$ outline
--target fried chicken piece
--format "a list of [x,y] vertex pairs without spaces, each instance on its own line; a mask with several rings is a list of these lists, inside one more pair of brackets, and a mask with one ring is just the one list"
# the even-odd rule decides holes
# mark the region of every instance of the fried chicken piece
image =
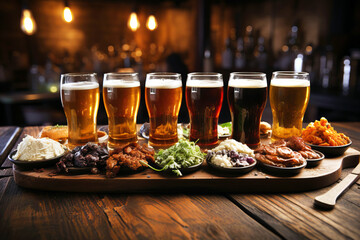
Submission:
[[286,141],[286,146],[296,151],[307,150],[308,146],[305,143],[303,139],[299,137],[293,136],[294,137],[287,138]]
[[290,158],[294,157],[294,153],[290,148],[286,147],[277,147],[276,150],[277,153],[280,157],[285,158]]
[[272,155],[276,156],[277,155],[277,151],[275,147],[271,147],[271,146],[266,145],[264,146],[265,150],[265,154],[268,155]]
[[270,146],[275,147],[285,147],[286,145],[286,141],[282,139],[280,140],[273,142],[275,143],[270,144]]
[[257,153],[263,154],[266,154],[265,149],[265,145],[261,144],[254,150],[255,155]]
[[135,171],[145,166],[140,162],[141,160],[147,163],[154,163],[155,161],[154,157],[155,151],[151,148],[147,147],[144,143],[143,147],[136,143],[131,143],[113,150],[110,154],[110,157],[108,158],[106,170],[107,170],[106,177],[115,177],[118,173],[121,168],[126,168]]

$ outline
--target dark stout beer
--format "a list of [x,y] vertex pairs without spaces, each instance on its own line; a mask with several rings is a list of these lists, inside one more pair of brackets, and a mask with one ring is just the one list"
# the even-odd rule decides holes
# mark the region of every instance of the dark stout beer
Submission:
[[263,111],[265,107],[267,96],[267,85],[266,81],[249,79],[240,79],[232,80],[229,81],[228,92],[228,102],[232,119],[232,138],[240,142],[247,144],[249,147],[254,148],[258,146],[260,142],[260,123]]

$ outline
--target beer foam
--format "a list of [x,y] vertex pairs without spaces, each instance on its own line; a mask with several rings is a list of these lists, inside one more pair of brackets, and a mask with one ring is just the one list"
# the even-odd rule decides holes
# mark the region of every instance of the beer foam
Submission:
[[140,86],[140,82],[138,81],[132,81],[114,80],[107,80],[109,81],[105,81],[104,80],[103,87],[114,88],[129,88],[138,87]]
[[223,85],[224,85],[222,81],[203,80],[189,80],[191,81],[187,81],[186,86],[189,87],[206,88],[214,88],[223,87]]
[[229,82],[228,86],[230,87],[239,88],[265,88],[267,87],[267,83],[266,81],[249,79],[230,79]]
[[165,89],[172,89],[182,87],[182,82],[178,80],[162,79],[155,79],[157,80],[146,81],[145,86],[147,88]]
[[61,85],[61,89],[64,90],[88,90],[92,89],[99,88],[99,84],[96,82],[76,82],[72,83],[66,83]]
[[270,85],[274,86],[283,87],[306,87],[310,86],[310,81],[305,79],[294,79],[277,78],[273,79],[272,78]]

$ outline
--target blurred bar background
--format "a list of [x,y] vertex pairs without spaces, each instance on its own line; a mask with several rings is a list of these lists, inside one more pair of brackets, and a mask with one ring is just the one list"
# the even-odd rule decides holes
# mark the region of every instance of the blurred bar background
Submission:
[[[144,97],[144,83],[146,73],[165,71],[182,73],[184,87],[187,73],[197,71],[211,71],[223,73],[226,87],[230,72],[239,71],[258,71],[266,73],[269,83],[272,71],[283,70],[305,71],[310,73],[311,83],[310,103],[307,110],[304,121],[309,122],[324,116],[330,121],[360,121],[360,13],[360,1],[342,0],[245,0],[241,1],[229,0],[146,1],[94,0],[42,0],[14,1],[0,0],[0,125],[22,125],[67,124],[61,104],[59,93],[60,74],[70,72],[96,72],[101,83],[104,73],[133,71],[139,73],[143,90],[138,118],[138,124],[148,120]],[[225,96],[219,122],[231,121],[225,92]],[[106,114],[101,100],[98,116],[98,124],[107,124]],[[189,122],[184,98],[178,122]],[[268,103],[262,119],[271,122],[271,111]]]

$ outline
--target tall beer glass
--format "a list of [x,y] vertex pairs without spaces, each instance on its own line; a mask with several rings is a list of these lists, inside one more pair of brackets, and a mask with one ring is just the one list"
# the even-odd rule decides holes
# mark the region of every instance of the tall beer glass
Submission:
[[212,146],[218,143],[218,134],[217,130],[218,126],[218,121],[223,99],[223,83],[222,74],[216,73],[190,73],[187,78],[186,87],[186,101],[190,118],[190,141],[198,141],[197,144],[204,147]]
[[99,84],[95,73],[70,73],[61,75],[61,100],[67,120],[68,130],[68,141],[70,148],[79,145],[83,145],[89,142],[97,142],[97,125],[96,125],[99,102]]
[[264,73],[240,72],[230,73],[230,77],[228,87],[228,102],[232,120],[232,138],[245,144],[252,148],[256,148],[260,142],[260,121],[265,107],[267,96],[267,85],[266,76]]
[[145,99],[150,121],[149,144],[156,147],[165,147],[173,145],[178,141],[177,128],[177,123],[182,97],[182,86],[181,75],[177,73],[151,73],[147,74],[145,86]]
[[310,87],[309,74],[304,72],[296,72],[281,71],[273,73],[270,85],[270,101],[273,117],[272,135],[271,137],[272,141],[293,136],[300,136],[302,131],[302,124],[304,115],[309,101],[310,93]]
[[108,144],[109,148],[114,148],[117,146],[133,142],[137,142],[136,120],[140,101],[140,84],[137,73],[104,73],[103,90],[103,99],[108,118],[109,134],[109,139]]

